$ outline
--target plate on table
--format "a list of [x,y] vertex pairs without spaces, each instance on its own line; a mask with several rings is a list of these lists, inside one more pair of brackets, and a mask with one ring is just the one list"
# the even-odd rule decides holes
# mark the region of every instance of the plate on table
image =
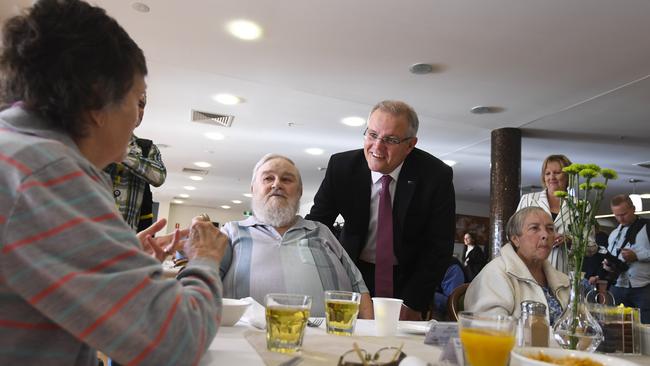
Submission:
[[399,321],[398,326],[398,330],[405,333],[423,335],[430,329],[431,325],[437,321],[431,320],[429,321]]
[[606,366],[633,366],[638,364],[612,356],[606,354],[592,353],[580,351],[567,350],[558,348],[526,347],[512,349],[511,356],[510,366],[543,366],[556,364],[549,361],[544,362],[530,357],[531,356],[538,358],[540,354],[554,359],[567,358],[574,360],[576,365],[591,365],[596,363],[589,363],[589,361],[594,362]]

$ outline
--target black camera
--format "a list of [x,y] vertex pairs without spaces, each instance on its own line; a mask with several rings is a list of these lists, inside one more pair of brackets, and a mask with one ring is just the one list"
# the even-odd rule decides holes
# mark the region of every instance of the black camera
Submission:
[[607,260],[608,265],[613,271],[617,276],[622,273],[628,270],[630,268],[629,267],[625,262],[621,260],[617,257],[608,252],[604,254],[605,260]]

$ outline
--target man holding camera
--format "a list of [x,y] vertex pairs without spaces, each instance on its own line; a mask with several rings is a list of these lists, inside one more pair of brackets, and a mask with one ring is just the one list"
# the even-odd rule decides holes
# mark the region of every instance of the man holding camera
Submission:
[[622,303],[627,306],[640,308],[641,314],[641,322],[645,324],[650,323],[650,245],[648,225],[650,221],[636,216],[634,206],[628,195],[618,195],[613,197],[610,203],[613,214],[619,223],[618,227],[611,232],[608,242],[608,250],[611,255],[603,261],[603,268],[609,272],[618,273],[616,281],[610,289],[618,304]]

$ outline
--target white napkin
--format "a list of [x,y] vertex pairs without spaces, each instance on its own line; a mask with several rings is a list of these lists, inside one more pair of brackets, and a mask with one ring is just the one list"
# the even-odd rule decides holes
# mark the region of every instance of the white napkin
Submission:
[[245,322],[251,325],[256,328],[263,330],[266,328],[265,312],[265,308],[254,299],[251,297],[247,297],[240,300],[247,302],[251,304],[247,309],[241,319],[241,321]]

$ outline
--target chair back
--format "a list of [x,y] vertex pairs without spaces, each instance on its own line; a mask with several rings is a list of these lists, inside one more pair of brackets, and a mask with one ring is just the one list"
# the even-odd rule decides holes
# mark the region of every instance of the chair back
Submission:
[[464,283],[453,290],[451,294],[449,295],[447,303],[447,315],[450,321],[458,321],[457,314],[464,310],[464,299],[465,293],[468,287],[469,287],[469,283]]

